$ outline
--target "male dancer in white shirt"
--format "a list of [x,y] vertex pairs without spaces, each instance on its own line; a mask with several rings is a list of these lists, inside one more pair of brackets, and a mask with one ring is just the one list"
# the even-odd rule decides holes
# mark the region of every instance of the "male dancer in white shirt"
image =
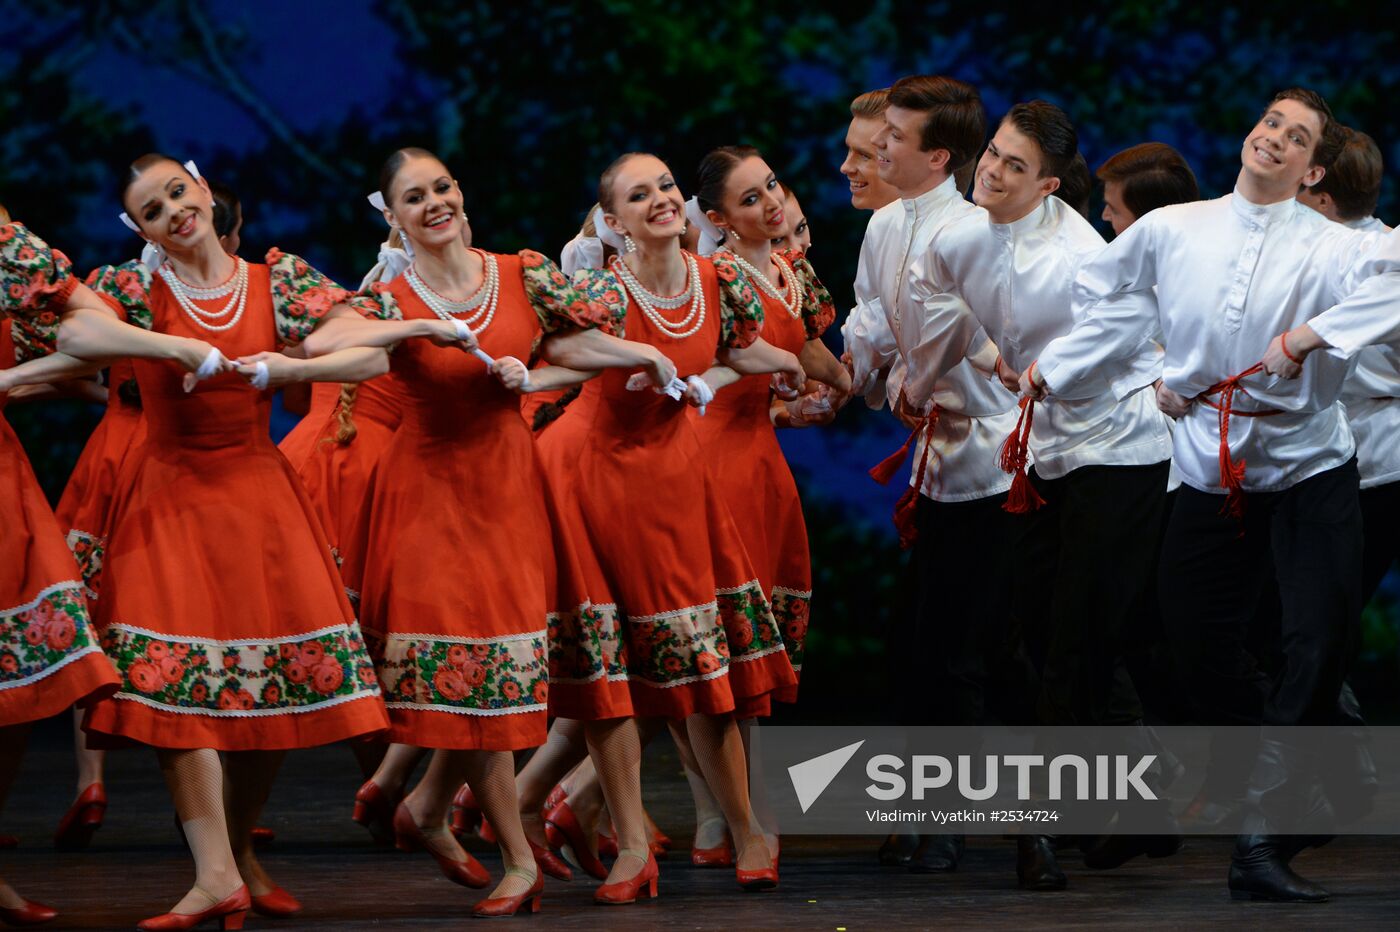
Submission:
[[[1171,451],[1169,421],[1158,409],[1153,387],[1160,370],[1160,348],[1144,336],[1138,349],[1073,392],[1027,408],[1029,453],[1035,464],[1007,508],[1027,512],[1018,522],[1011,579],[1013,608],[1041,674],[1036,720],[1051,725],[1139,725],[1144,713],[1123,659],[1156,567],[1157,535],[1163,517]],[[995,362],[1009,385],[1051,339],[1069,331],[1074,322],[1070,287],[1080,263],[1104,250],[1104,240],[1075,208],[1052,195],[1076,165],[1078,137],[1066,114],[1050,103],[1035,101],[1015,105],[1003,119],[978,164],[972,196],[980,208],[941,228],[913,263],[902,309],[899,344],[912,357],[939,355],[947,366],[978,324],[1001,354]],[[1181,844],[1167,810],[1162,810],[1164,834],[1111,840],[1085,854],[1089,866],[1112,867],[1141,852],[1165,857]],[[1056,890],[1066,883],[1046,839],[1022,835],[1018,865],[1022,886]],[[927,398],[917,380],[906,380],[901,407],[921,410]],[[1129,295],[1119,302],[1151,308],[1151,296]],[[1139,745],[1150,754],[1139,726]]]
[[[1235,193],[1217,200],[1162,208],[1141,219],[1081,268],[1075,282],[1076,325],[1070,333],[1050,343],[1020,377],[1021,389],[1033,397],[1075,392],[1136,353],[1145,335],[1159,329],[1165,346],[1164,386],[1188,406],[1176,427],[1174,459],[1183,479],[1163,547],[1161,590],[1166,628],[1186,646],[1180,670],[1190,681],[1203,721],[1238,724],[1332,724],[1360,611],[1361,528],[1355,446],[1339,396],[1353,356],[1365,345],[1400,338],[1400,235],[1348,231],[1296,202],[1298,189],[1319,182],[1341,147],[1342,134],[1322,96],[1298,87],[1279,93],[1245,139]],[[1298,816],[1326,825],[1327,801],[1312,797],[1318,758],[1283,731],[1271,730],[1263,738],[1229,875],[1234,896],[1321,902],[1329,893],[1292,872],[1288,862],[1303,846],[1325,842],[1325,835],[1284,836],[1285,826],[1315,830]],[[1244,646],[1244,634],[1272,570],[1265,552],[1271,553],[1282,609],[1283,673],[1273,681],[1261,676]],[[1119,297],[1155,288],[1157,307],[1121,303]]]
[[[880,177],[899,191],[900,201],[877,212],[866,233],[856,285],[857,302],[871,323],[865,331],[844,331],[857,383],[891,362],[897,367],[893,377],[924,382],[937,410],[920,428],[902,535],[918,532],[911,566],[917,591],[915,610],[888,650],[899,667],[892,675],[904,719],[910,723],[972,725],[982,722],[987,653],[999,650],[1008,608],[1003,597],[1011,519],[999,507],[1010,481],[995,465],[996,448],[1015,423],[1015,396],[964,362],[937,379],[924,379],[924,360],[904,355],[894,341],[909,263],[942,225],[974,209],[958,192],[952,169],[973,160],[985,137],[985,113],[975,88],[945,76],[911,76],[893,84],[882,128],[874,136]],[[916,871],[954,870],[962,849],[960,837],[928,835],[910,865]]]

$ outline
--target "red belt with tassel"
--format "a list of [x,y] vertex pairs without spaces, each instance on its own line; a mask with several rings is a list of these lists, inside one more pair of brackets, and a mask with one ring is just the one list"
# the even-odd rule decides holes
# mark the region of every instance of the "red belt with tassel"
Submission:
[[[1220,484],[1227,492],[1226,501],[1220,513],[1239,519],[1243,519],[1245,503],[1242,485],[1246,470],[1245,459],[1234,460],[1230,453],[1228,442],[1231,416],[1250,417],[1265,417],[1284,413],[1276,409],[1263,409],[1256,411],[1233,411],[1233,399],[1236,391],[1248,392],[1240,384],[1243,379],[1263,371],[1263,365],[1261,361],[1238,374],[1214,384],[1201,393],[1200,400],[1219,412],[1220,447],[1219,452]],[[1220,399],[1217,403],[1206,396],[1220,394]]]
[[925,448],[920,459],[915,481],[904,493],[896,504],[893,520],[898,533],[901,549],[909,549],[917,539],[917,530],[915,520],[918,497],[921,493],[930,455],[939,456],[933,448],[933,432],[938,422],[941,409],[936,404],[931,413],[920,421],[902,447],[869,471],[869,475],[880,484],[886,485],[900,469],[907,458],[910,448],[921,433],[925,434]]

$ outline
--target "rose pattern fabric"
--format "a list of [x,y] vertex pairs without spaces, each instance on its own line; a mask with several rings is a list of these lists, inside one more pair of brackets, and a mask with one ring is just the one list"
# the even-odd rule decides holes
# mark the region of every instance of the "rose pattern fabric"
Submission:
[[66,541],[78,564],[84,587],[84,593],[89,601],[95,601],[100,595],[100,579],[105,548],[105,538],[76,529],[70,529],[67,534]]
[[532,250],[523,250],[518,255],[522,262],[522,276],[526,294],[539,319],[543,332],[547,334],[574,329],[591,329],[603,327],[612,318],[608,308],[594,301],[575,287],[570,280],[550,259]]
[[348,302],[353,293],[341,287],[297,256],[272,248],[266,255],[266,262],[269,268],[274,314],[278,339],[283,346],[297,346],[311,333],[319,322],[335,305]]
[[311,710],[329,703],[379,694],[378,681],[358,626],[351,624],[299,636],[260,643],[232,642],[176,638],[112,623],[103,633],[102,645],[123,679],[117,699],[136,699],[175,710],[213,715],[272,714]]
[[605,677],[611,680],[627,680],[625,652],[619,630],[619,614],[616,605],[598,605],[589,603],[569,612],[553,612],[548,615],[549,677],[551,682],[586,683]]
[[811,591],[802,592],[774,586],[772,598],[772,612],[782,634],[782,638],[793,669],[800,672],[804,654],[811,597]]
[[416,709],[473,714],[503,714],[544,711],[548,700],[546,632],[542,630],[528,635],[489,640],[471,640],[394,634],[385,639],[371,638],[371,652],[375,656],[386,703],[392,709]]
[[793,268],[802,289],[800,312],[807,340],[819,339],[835,319],[836,311],[834,302],[830,294],[817,276],[810,262],[801,250],[790,249],[779,252]]
[[71,263],[61,251],[52,249],[39,237],[19,223],[0,224],[0,308],[15,321],[12,331],[17,363],[45,356],[55,351],[60,313],[78,282],[72,274]]
[[153,278],[151,271],[140,261],[133,260],[116,266],[101,266],[91,272],[86,283],[92,290],[115,301],[127,323],[148,331],[153,328],[153,315],[149,306],[149,296]]
[[97,636],[91,626],[80,583],[73,581],[50,586],[33,602],[8,610],[0,610],[0,689],[22,685],[43,678],[79,656],[100,651]]

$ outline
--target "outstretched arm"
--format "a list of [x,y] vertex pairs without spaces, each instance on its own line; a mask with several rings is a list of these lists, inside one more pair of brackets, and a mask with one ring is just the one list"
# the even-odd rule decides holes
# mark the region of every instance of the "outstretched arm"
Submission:
[[342,304],[332,308],[303,342],[309,356],[321,356],[354,347],[377,348],[389,348],[406,339],[423,338],[441,346],[458,346],[468,353],[478,345],[474,336],[460,337],[454,323],[437,319],[385,320],[368,320],[347,305]]
[[675,365],[658,349],[648,344],[617,338],[597,329],[563,331],[545,337],[541,349],[542,357],[553,365],[584,371],[593,371],[607,368],[644,369],[656,386],[666,386],[676,375]]
[[[85,379],[101,370],[102,364],[56,352],[0,371],[0,392],[10,392],[22,386],[49,385],[76,379]],[[24,395],[29,398],[40,397],[35,393],[31,392]],[[61,390],[54,394],[64,394]]]
[[190,373],[198,372],[214,348],[205,341],[148,331],[122,322],[95,293],[83,285],[78,285],[62,313],[58,336],[58,349],[60,353],[91,362],[102,362],[128,357],[174,360]]
[[773,346],[760,337],[744,348],[721,347],[716,358],[720,364],[728,367],[740,375],[751,375],[775,373],[782,373],[789,387],[800,391],[805,384],[806,374],[801,363],[796,355]]
[[[259,388],[272,389],[299,382],[362,382],[389,372],[388,352],[384,349],[376,347],[353,347],[310,358],[304,353],[304,345],[281,352],[264,352],[237,359],[237,371]],[[265,376],[260,374],[259,363],[264,367]]]

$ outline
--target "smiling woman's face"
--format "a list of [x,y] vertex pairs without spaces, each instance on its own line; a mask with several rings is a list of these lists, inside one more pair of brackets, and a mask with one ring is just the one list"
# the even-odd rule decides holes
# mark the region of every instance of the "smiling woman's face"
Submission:
[[162,160],[146,168],[129,186],[124,197],[124,206],[128,214],[137,224],[143,236],[157,245],[169,249],[188,250],[204,236],[213,234],[212,215],[213,199],[206,185],[199,179],[195,179],[184,167],[173,161]]

